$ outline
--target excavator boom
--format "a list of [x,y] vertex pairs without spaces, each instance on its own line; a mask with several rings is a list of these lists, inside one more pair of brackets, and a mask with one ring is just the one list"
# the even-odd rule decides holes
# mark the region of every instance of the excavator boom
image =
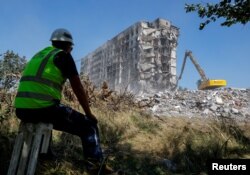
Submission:
[[194,65],[198,72],[201,77],[201,78],[198,82],[198,89],[201,90],[209,89],[213,89],[226,86],[227,83],[226,80],[211,80],[206,77],[205,73],[196,60],[193,55],[191,51],[186,51],[185,54],[182,66],[180,75],[177,82],[182,78],[182,76],[185,66],[187,58],[191,58],[190,59]]

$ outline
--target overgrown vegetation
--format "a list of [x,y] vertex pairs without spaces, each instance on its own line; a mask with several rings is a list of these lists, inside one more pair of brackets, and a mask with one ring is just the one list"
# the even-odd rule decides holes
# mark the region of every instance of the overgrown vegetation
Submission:
[[8,51],[10,50],[6,51],[2,56],[2,59],[0,59],[0,89],[8,89],[12,88],[16,84],[20,77],[20,74],[26,64],[26,60],[25,57],[21,57],[17,54],[12,51]]
[[[108,163],[115,169],[123,170],[124,174],[131,175],[139,175],[143,174],[152,175],[181,174],[199,174],[207,171],[206,160],[213,158],[250,158],[250,123],[244,122],[237,122],[231,119],[227,118],[210,119],[177,117],[154,117],[145,112],[148,105],[140,105],[140,102],[135,102],[134,96],[125,90],[119,94],[109,90],[108,86],[105,82],[101,88],[96,87],[89,81],[87,77],[82,77],[82,81],[88,92],[91,106],[95,114],[98,118],[102,145],[108,158]],[[53,150],[58,156],[56,160],[45,160],[39,159],[36,174],[47,175],[78,175],[86,174],[83,162],[81,143],[79,137],[73,137],[69,134],[53,131]],[[14,114],[12,103],[16,92],[3,89],[0,92],[0,164],[0,174],[6,174],[13,146],[19,123]],[[68,84],[67,84],[63,92],[63,98],[62,102],[73,107],[77,110],[81,110]]]
[[[138,107],[133,103],[127,101],[132,101],[132,96],[127,93],[113,97],[109,96],[109,100],[104,100],[102,94],[96,89],[93,94],[95,100],[91,102],[93,110],[99,120],[99,124],[102,144],[109,157],[108,163],[116,169],[121,169],[127,174],[131,175],[142,174],[173,174],[177,173],[186,174],[206,172],[206,160],[213,158],[250,158],[250,123],[238,123],[228,119],[220,120],[193,118],[194,119],[183,118],[165,117],[157,118],[151,116]],[[57,161],[39,161],[37,170],[37,174],[55,174],[59,175],[63,174],[67,175],[74,174],[85,174],[80,140],[67,134],[56,131],[53,132],[53,149],[58,156]],[[0,174],[5,174],[7,170],[12,149],[19,122],[14,116],[12,104],[7,101],[12,101],[15,94],[1,93],[5,100],[1,102],[1,118],[0,133],[1,151],[0,160],[1,170]],[[80,110],[80,107],[72,101],[66,92],[63,102]],[[117,99],[112,102],[112,98]]]

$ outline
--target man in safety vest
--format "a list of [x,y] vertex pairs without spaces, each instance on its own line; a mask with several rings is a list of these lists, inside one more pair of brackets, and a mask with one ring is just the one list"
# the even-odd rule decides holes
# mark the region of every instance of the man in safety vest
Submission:
[[[90,109],[87,96],[83,86],[82,86],[76,66],[71,54],[73,43],[73,39],[71,33],[65,29],[57,29],[52,34],[50,40],[52,42],[52,46],[47,47],[35,54],[31,60],[29,61],[24,70],[20,82],[15,100],[16,116],[24,122],[31,122],[35,123],[39,122],[52,123],[54,129],[76,135],[80,137],[82,142],[84,156],[87,161],[85,162],[90,162],[87,167],[91,170],[91,168],[96,168],[101,162],[103,158],[102,150],[100,145],[99,134],[96,117],[92,113]],[[76,96],[86,115],[78,112],[69,107],[60,104],[62,88],[67,79],[69,79],[72,88]]]

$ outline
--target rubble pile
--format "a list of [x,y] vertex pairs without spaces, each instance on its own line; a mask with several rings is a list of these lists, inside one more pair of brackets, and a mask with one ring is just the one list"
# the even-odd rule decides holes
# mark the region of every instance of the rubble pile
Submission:
[[149,105],[149,112],[156,116],[172,116],[179,117],[177,116],[194,117],[228,117],[235,118],[241,120],[250,119],[250,89],[240,89],[224,88],[226,89],[208,90],[204,91],[196,90],[189,90],[167,91],[150,94],[143,93],[136,99],[145,104],[143,106]]

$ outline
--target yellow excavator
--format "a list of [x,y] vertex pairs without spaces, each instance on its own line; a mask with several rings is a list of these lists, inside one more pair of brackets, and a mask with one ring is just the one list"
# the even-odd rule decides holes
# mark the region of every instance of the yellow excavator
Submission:
[[200,90],[213,89],[226,86],[227,84],[226,80],[220,79],[213,79],[211,80],[206,77],[205,73],[196,60],[193,55],[191,51],[186,51],[185,54],[182,66],[180,75],[177,81],[177,85],[178,83],[178,82],[182,77],[182,76],[185,66],[187,58],[189,57],[192,62],[197,70],[201,77],[201,79],[197,81],[198,89]]

